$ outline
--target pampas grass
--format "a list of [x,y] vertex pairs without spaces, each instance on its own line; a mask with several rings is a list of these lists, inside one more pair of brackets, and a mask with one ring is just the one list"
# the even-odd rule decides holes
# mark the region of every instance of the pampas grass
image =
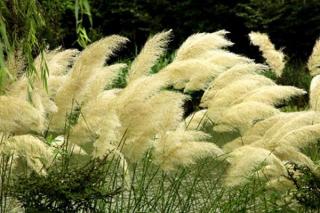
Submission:
[[310,85],[309,98],[309,104],[311,109],[317,111],[319,111],[320,107],[319,95],[320,91],[320,75],[315,75],[317,76],[313,77]]
[[129,40],[121,36],[113,35],[100,40],[90,45],[84,50],[80,54],[74,65],[66,83],[58,90],[55,98],[55,102],[58,107],[58,112],[53,115],[51,122],[55,126],[55,131],[59,131],[63,130],[65,118],[66,114],[71,113],[73,110],[74,104],[81,104],[83,100],[83,96],[81,96],[81,92],[86,86],[89,80],[92,75],[91,70],[102,68],[108,58],[125,43]]
[[251,32],[249,35],[250,40],[253,45],[258,46],[263,55],[263,56],[266,60],[267,63],[279,78],[282,74],[283,70],[285,66],[285,56],[282,51],[278,50],[276,50],[274,46],[270,40],[267,34],[256,32]]
[[160,57],[164,54],[172,33],[172,30],[170,30],[165,32],[159,33],[155,35],[150,39],[148,40],[143,48],[139,54],[132,63],[129,72],[127,79],[128,82],[132,81],[144,75],[147,75],[152,67],[158,59]]
[[228,85],[226,85],[223,89],[217,90],[217,91],[213,97],[207,101],[202,102],[202,106],[208,106],[211,112],[211,110],[217,108],[225,108],[232,105],[240,102],[241,101],[237,102],[240,98],[247,95],[248,94],[252,93],[256,88],[260,88],[263,86],[272,85],[270,86],[275,85],[275,83],[269,79],[263,76],[257,75],[244,75],[246,76],[242,79],[237,80]]
[[196,159],[213,156],[218,156],[223,154],[223,151],[213,143],[205,142],[200,142],[208,136],[203,133],[194,131],[178,130],[179,131],[168,132],[160,138],[157,142],[154,147],[154,158],[155,164],[158,164],[163,170],[168,172],[174,170],[179,166],[189,166],[190,164],[194,164]]
[[229,154],[229,161],[231,165],[228,170],[226,174],[225,180],[225,184],[229,186],[234,186],[245,183],[249,180],[248,178],[254,174],[261,178],[268,179],[266,180],[272,181],[272,179],[277,178],[283,176],[287,174],[286,170],[282,162],[273,154],[270,151],[260,148],[248,146],[244,146],[237,149]]
[[[265,183],[264,187],[278,187],[284,190],[293,186],[287,176],[286,162],[291,162],[310,167],[312,172],[316,171],[316,163],[303,151],[320,139],[320,124],[318,108],[319,78],[315,76],[310,87],[310,109],[298,112],[285,112],[277,106],[285,104],[293,97],[305,95],[305,91],[296,87],[280,85],[262,74],[270,68],[280,77],[284,66],[284,55],[275,49],[266,34],[250,33],[252,44],[259,46],[270,67],[256,63],[251,59],[231,52],[225,49],[233,44],[225,37],[227,32],[200,33],[190,36],[179,48],[173,61],[159,70],[155,75],[149,71],[165,52],[172,33],[171,30],[159,33],[149,39],[129,67],[125,63],[106,64],[106,60],[127,42],[126,38],[117,35],[109,36],[90,45],[82,51],[57,49],[45,52],[34,61],[38,74],[44,58],[49,70],[47,89],[37,77],[33,78],[33,87],[29,87],[28,80],[25,75],[16,74],[16,78],[6,86],[5,95],[0,96],[0,131],[3,139],[0,145],[1,154],[18,156],[13,158],[15,174],[19,174],[23,162],[28,175],[33,171],[41,175],[46,175],[48,165],[55,167],[58,163],[51,163],[54,157],[57,162],[66,163],[64,157],[68,156],[67,161],[75,167],[91,162],[112,162],[116,157],[125,182],[121,199],[126,200],[135,196],[135,179],[137,174],[150,175],[157,180],[168,175],[172,184],[178,177],[170,177],[174,174],[183,173],[189,169],[194,173],[199,169],[194,164],[213,158],[218,164],[227,166],[227,172],[210,167],[210,178],[220,179],[215,184],[220,190],[249,183],[253,176]],[[194,90],[200,94],[201,101],[200,106],[194,106],[195,110],[186,116],[185,105],[192,98]],[[128,70],[125,87],[121,89],[112,88],[113,82],[124,68]],[[221,143],[214,137],[221,134],[233,135]],[[11,69],[21,69],[18,63],[9,62]],[[147,186],[141,181],[143,196],[147,196]],[[156,172],[149,174],[146,165],[151,165]],[[144,163],[142,171],[138,170],[140,161]],[[143,202],[142,198],[134,197],[135,202]],[[111,179],[113,186],[118,186],[117,180]],[[175,193],[179,186],[175,185],[172,189]],[[192,189],[187,199],[191,200]],[[161,177],[156,173],[163,170]],[[314,59],[310,59],[309,63],[314,64]]]
[[[251,101],[247,101],[249,102],[244,102],[233,106],[228,109],[224,112],[224,115],[220,117],[217,121],[218,124],[222,124],[227,125],[240,132],[241,135],[250,128],[256,123],[267,118],[279,113],[279,110],[272,107],[268,105],[262,103]],[[210,118],[210,113],[209,116]]]
[[[35,137],[31,135],[22,135],[18,136],[11,137],[5,141],[0,145],[1,154],[13,155],[13,166],[15,170],[22,170],[23,172],[23,167],[26,165],[34,171],[45,176],[46,172],[46,167],[48,167],[50,163],[52,163],[53,158],[53,154],[47,145],[42,141]],[[25,160],[26,164],[24,162]]]
[[239,80],[239,78],[244,77],[244,76],[253,74],[254,75],[260,72],[264,72],[267,68],[266,66],[259,64],[250,63],[248,64],[239,64],[229,69],[220,75],[213,81],[212,81],[210,86],[208,88],[203,95],[201,100],[202,106],[206,106],[207,101],[215,96],[216,92],[234,81]]
[[249,93],[245,94],[241,97],[237,98],[234,102],[235,103],[239,103],[247,101],[254,101],[267,104],[270,105],[276,105],[274,106],[281,104],[286,101],[288,101],[291,97],[300,96],[301,96],[307,93],[303,90],[295,87],[289,86],[269,85],[265,85],[261,87],[254,90]]
[[62,48],[58,48],[51,51],[45,51],[43,56],[42,58],[40,54],[35,60],[35,67],[37,72],[40,73],[42,60],[44,59],[46,62],[50,75],[56,76],[59,75],[65,75],[67,72],[69,64],[70,66],[76,60],[79,53],[79,51],[75,49],[60,50]]
[[213,79],[224,71],[224,68],[220,66],[215,66],[206,61],[201,60],[197,59],[190,59],[188,60],[174,62],[162,69],[159,73],[160,76],[164,76],[165,78],[169,79],[170,83],[177,89],[184,89],[184,91],[190,91],[205,90],[210,82]]
[[238,64],[242,64],[253,63],[253,60],[248,58],[247,57],[236,54],[223,49],[213,49],[215,50],[211,50],[199,55],[200,56],[195,56],[195,58],[206,60],[213,64],[225,67],[226,68],[230,68]]
[[1,110],[0,110],[1,132],[6,132],[10,133],[23,134],[30,132],[34,132],[41,133],[45,130],[45,119],[43,116],[43,114],[29,103],[23,100],[16,98],[8,96],[0,96],[0,102]]
[[180,47],[177,51],[176,55],[175,60],[178,61],[184,60],[196,57],[200,55],[209,50],[215,49],[219,49],[225,47],[227,47],[233,45],[233,43],[229,41],[225,38],[225,36],[228,32],[223,30],[212,33],[200,33],[194,34],[191,36],[187,38],[187,39]]
[[312,53],[309,58],[308,61],[307,66],[310,72],[311,76],[315,76],[319,74],[320,74],[320,40],[317,40],[313,48]]

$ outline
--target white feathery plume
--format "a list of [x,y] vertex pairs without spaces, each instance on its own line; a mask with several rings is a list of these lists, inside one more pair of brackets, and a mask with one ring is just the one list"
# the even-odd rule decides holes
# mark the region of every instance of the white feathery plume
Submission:
[[53,50],[45,50],[42,54],[44,55],[39,55],[35,58],[34,63],[37,73],[40,74],[41,72],[41,66],[44,62],[41,60],[45,60],[45,62],[48,68],[49,72],[49,76],[52,75],[63,75],[67,73],[68,67],[69,66],[73,64],[73,63],[76,59],[79,53],[79,51],[75,49],[73,49],[61,50],[61,47],[59,47]]
[[310,56],[308,60],[307,66],[310,72],[311,76],[315,76],[319,74],[320,74],[320,39],[318,39],[315,44],[313,48],[312,54]]
[[263,56],[266,60],[267,63],[277,76],[279,78],[282,74],[283,70],[285,66],[285,56],[282,51],[278,50],[276,50],[274,46],[271,42],[267,34],[256,32],[251,32],[249,35],[250,40],[253,45],[258,46],[263,55]]
[[43,133],[45,126],[45,119],[43,116],[43,114],[29,103],[23,100],[14,97],[6,96],[0,96],[0,132],[4,132],[20,134],[31,132]]
[[236,65],[221,74],[216,78],[212,81],[210,85],[203,95],[201,101],[201,106],[206,106],[206,102],[214,97],[217,91],[223,88],[227,85],[232,83],[232,82],[241,79],[239,78],[243,78],[247,75],[254,75],[267,69],[267,67],[263,65],[251,63],[252,64],[242,64]]
[[223,146],[223,150],[226,152],[231,151],[237,148],[245,145],[249,145],[257,141],[262,139],[266,131],[276,124],[280,121],[285,121],[288,116],[289,113],[280,113],[258,122],[251,128],[246,131],[245,134],[227,143]]
[[64,85],[58,90],[55,100],[56,104],[58,107],[58,112],[53,115],[51,122],[55,128],[54,131],[59,131],[63,129],[66,118],[66,114],[72,112],[74,105],[79,104],[83,101],[80,96],[82,89],[84,89],[89,80],[92,75],[92,70],[96,70],[98,68],[102,68],[105,63],[106,58],[107,59],[128,40],[125,38],[117,35],[113,35],[100,40],[95,42],[82,51],[76,61],[72,69],[71,73],[69,73],[68,79]]
[[99,137],[93,144],[93,149],[92,156],[96,158],[101,158],[106,155],[110,152],[115,152],[116,148],[117,148],[115,145],[119,144],[121,136],[120,134],[119,136],[119,129],[121,126],[120,120],[119,119],[115,112],[111,111],[110,113],[110,111],[104,115],[101,125],[98,132],[96,133],[100,136]]
[[298,149],[292,146],[284,145],[286,144],[282,145],[280,143],[280,145],[273,149],[272,151],[277,157],[283,161],[292,162],[302,165],[306,165],[307,166],[311,169],[313,170],[316,168],[315,164],[308,156],[304,154]]
[[230,158],[229,156],[228,160],[231,164],[227,171],[226,176],[224,180],[225,184],[230,187],[239,185],[248,182],[249,178],[253,176],[266,179],[270,181],[271,180],[287,174],[286,169],[283,164],[273,153],[268,150],[262,148],[249,146],[243,146],[229,153]]
[[67,81],[67,77],[66,75],[63,75],[59,76],[50,76],[48,79],[48,96],[52,99],[54,99],[57,93],[57,92],[64,83],[65,85],[66,79]]
[[255,61],[246,57],[236,54],[223,49],[213,49],[215,50],[208,51],[198,56],[197,58],[208,61],[209,62],[215,65],[223,66],[223,67],[227,68],[227,69],[239,64],[243,64],[252,63]]
[[162,69],[157,75],[170,79],[170,83],[177,89],[181,89],[185,88],[185,91],[196,90],[204,90],[213,79],[224,71],[223,67],[219,66],[215,66],[205,61],[197,59],[186,60],[182,61],[174,62]]
[[274,141],[276,142],[280,140],[282,136],[283,136],[292,131],[308,125],[318,124],[320,121],[319,117],[319,113],[311,111],[301,111],[303,112],[299,112],[287,113],[288,115],[276,123],[270,128],[266,131],[263,137],[263,142],[267,141]]
[[127,65],[125,64],[114,64],[109,66],[97,69],[94,73],[90,78],[85,86],[79,95],[80,99],[82,99],[84,104],[88,102],[92,99],[94,99],[103,91],[106,86],[111,84],[114,79],[116,78],[119,73],[119,71],[127,67]]
[[[13,154],[13,158],[16,160],[20,158],[24,159],[27,163],[26,165],[36,172],[40,174],[45,175],[46,173],[45,168],[51,163],[53,159],[53,154],[50,150],[48,146],[43,142],[37,138],[31,135],[22,135],[20,136],[14,136],[10,138],[3,142],[0,146],[1,152],[4,154]],[[24,163],[18,163],[22,161],[14,161],[14,169],[19,169],[19,167],[24,166]]]
[[273,138],[269,140],[265,140],[260,142],[256,142],[257,146],[260,146],[268,149],[271,150],[281,145],[282,146],[292,146],[292,147],[300,149],[305,148],[311,144],[313,144],[317,142],[317,141],[320,137],[320,124],[316,124],[314,125],[310,125],[299,127],[290,131],[278,138]]
[[179,61],[193,58],[198,56],[201,54],[205,53],[205,52],[213,49],[217,49],[230,46],[234,44],[225,38],[225,34],[229,33],[228,32],[223,30],[222,31],[218,31],[213,33],[197,33],[192,35],[186,39],[177,51],[176,54],[175,61]]
[[[50,99],[53,97],[50,93],[52,92],[52,90],[48,88],[48,92],[40,85],[37,83],[34,84],[32,90],[31,88],[28,92],[28,87],[30,88],[27,82],[27,81],[26,77],[25,79],[21,79],[16,82],[12,84],[7,93],[8,96],[16,98],[25,101],[29,102],[39,110],[40,110],[43,115],[46,115],[57,111],[57,107],[56,104]],[[48,87],[49,85],[52,89],[52,81],[48,81]]]
[[119,134],[125,136],[125,140],[121,146],[122,147],[121,151],[125,154],[125,156],[130,162],[134,162],[143,156],[144,152],[151,147],[151,140],[157,132],[157,124],[153,119],[154,116],[160,112],[154,113],[154,106],[151,106],[149,102],[151,98],[158,95],[161,88],[165,87],[167,83],[166,79],[155,75],[150,76],[143,76],[132,82],[120,92],[116,99],[112,104],[120,120],[122,127]]
[[133,81],[134,80],[144,75],[147,75],[152,67],[158,59],[160,57],[164,54],[172,34],[172,30],[169,30],[169,31],[158,33],[148,40],[139,54],[134,60],[132,63],[128,73],[127,82]]
[[309,101],[310,107],[312,110],[319,111],[320,109],[320,79],[320,75],[317,75],[313,77],[311,82],[310,87]]
[[241,135],[259,121],[263,120],[276,114],[280,113],[281,112],[277,109],[271,106],[262,103],[250,101],[251,102],[244,102],[233,106],[227,109],[221,117],[216,121],[218,124],[222,124],[227,125],[237,130]]
[[254,101],[264,103],[270,105],[276,105],[274,106],[281,104],[286,101],[287,101],[291,98],[296,96],[300,96],[306,94],[306,91],[303,90],[292,86],[272,85],[264,85],[264,86],[257,88],[254,90],[248,93],[244,93],[241,97],[235,99],[233,103],[234,104],[239,103],[247,101]]
[[181,130],[171,131],[167,132],[165,136],[164,134],[154,145],[153,154],[153,162],[158,165],[165,171],[168,172],[175,170],[180,166],[188,166],[195,163],[196,160],[201,158],[214,156],[218,156],[223,155],[223,151],[219,147],[212,143],[202,141],[209,136],[204,133],[196,131],[188,131],[180,129]]
[[[50,145],[50,149],[52,153],[57,153],[57,149],[58,150],[60,151],[63,148],[65,148],[66,143],[63,135],[60,135],[53,139],[53,140]],[[69,143],[69,141],[68,140],[67,147],[68,152],[73,154],[78,155],[86,156],[89,154],[79,146],[73,143]],[[58,154],[60,154],[59,151]]]
[[160,90],[168,85],[168,79],[164,77],[157,75],[153,75],[151,76],[143,76],[132,82],[125,88],[120,92],[118,97],[116,103],[114,103],[117,107],[117,108],[121,109],[121,114],[126,114],[122,116],[127,118],[135,112],[122,106],[129,106],[132,104],[137,104],[140,102],[141,104],[147,99],[158,93]]
[[121,119],[123,126],[123,131],[126,131],[126,139],[123,145],[122,151],[127,159],[131,162],[135,162],[141,158],[148,149],[152,147],[153,138],[157,136],[162,135],[167,131],[176,129],[183,116],[183,111],[182,106],[186,97],[184,94],[167,91],[162,91],[141,103],[133,103],[129,106],[126,107],[135,109],[135,115],[131,115],[130,118]]
[[45,54],[45,57],[47,61],[47,65],[49,70],[49,77],[50,75],[55,76],[60,75],[64,75],[66,74],[68,70],[68,66],[70,66],[76,59],[79,53],[79,51],[75,49],[72,49],[60,50],[60,48],[57,49],[49,52]]
[[[215,110],[216,109],[224,109],[238,103],[234,103],[238,98],[251,92],[260,87],[268,85],[275,85],[275,83],[271,80],[263,76],[257,75],[246,75],[247,77],[237,80],[221,89],[216,92],[215,96],[208,100],[205,105],[208,107],[211,112]],[[212,114],[214,113],[209,113]]]
[[[78,122],[70,131],[69,139],[71,142],[80,146],[87,146],[92,148],[94,141],[99,138],[100,134],[98,133],[103,133],[102,129],[104,128],[104,122],[108,122],[107,118],[112,118],[109,116],[113,116],[114,112],[112,112],[112,108],[111,106],[113,101],[115,100],[116,96],[120,91],[116,89],[117,90],[108,90],[102,93],[97,97],[86,104],[82,107]],[[113,123],[117,124],[118,118],[113,117],[110,121],[116,121]]]
[[305,148],[311,144],[313,144],[317,143],[318,139],[320,139],[320,124],[316,124],[314,125],[307,125],[292,131],[285,135],[279,140],[279,144],[286,144],[286,145],[295,147],[300,149]]
[[162,91],[155,96],[154,96],[148,100],[148,104],[153,108],[152,121],[155,125],[157,122],[157,130],[160,135],[167,131],[176,129],[179,125],[183,117],[184,110],[183,109],[183,105],[186,100],[190,97],[177,92],[167,91]]

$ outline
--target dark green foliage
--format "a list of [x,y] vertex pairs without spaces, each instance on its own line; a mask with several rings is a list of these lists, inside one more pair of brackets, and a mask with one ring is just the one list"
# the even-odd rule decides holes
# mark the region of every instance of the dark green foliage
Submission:
[[[9,191],[9,187],[11,183],[11,176],[12,160],[13,156],[9,155],[1,155],[0,158],[0,212],[5,212],[5,211],[7,207]],[[2,138],[0,143],[3,143]]]
[[[189,35],[196,32],[209,32],[225,28],[231,32],[230,37],[236,44],[233,50],[258,58],[258,53],[254,48],[249,46],[247,35],[250,31],[260,31],[269,33],[278,48],[284,47],[284,52],[290,55],[304,60],[310,55],[314,41],[320,36],[320,0],[283,0],[279,1],[273,0],[216,0],[212,1],[206,0],[202,1],[192,0],[182,1],[156,0],[138,0],[134,1],[124,0],[111,1],[97,0],[38,0],[38,10],[42,13],[46,26],[41,28],[37,33],[47,41],[52,48],[62,44],[66,47],[78,47],[81,41],[76,42],[79,37],[88,42],[89,37],[93,42],[105,35],[117,33],[129,37],[133,45],[137,44],[140,48],[149,35],[168,29],[173,29],[175,38],[171,48],[175,48]],[[10,31],[24,32],[20,19],[27,21],[25,13],[19,16],[13,14],[9,21],[7,26],[15,26]],[[86,27],[88,31],[83,31]]]
[[33,173],[28,176],[20,176],[14,179],[14,184],[11,189],[11,195],[17,199],[28,212],[79,212],[80,210],[91,211],[95,211],[99,202],[104,203],[108,203],[112,197],[120,193],[122,189],[120,186],[112,191],[108,191],[106,185],[110,183],[105,179],[109,175],[108,162],[105,160],[93,160],[82,166],[71,167],[63,161],[61,166],[53,166],[49,169],[48,174],[44,176]]
[[[35,54],[41,53],[45,47],[45,40],[42,36],[40,39],[41,32],[46,23],[40,10],[40,6],[36,0],[20,1],[12,0],[14,1],[1,1],[0,4],[0,73],[0,90],[3,90],[6,85],[11,81],[16,78],[15,70],[13,71],[8,69],[5,64],[6,59],[14,56],[17,51],[21,51],[23,58],[26,63],[26,73],[29,77],[36,73],[36,69],[33,63]],[[40,76],[44,83],[45,88],[46,86],[46,79],[49,72],[45,63],[41,63],[41,76]],[[29,78],[31,83],[33,79]]]
[[320,179],[319,175],[315,174],[311,169],[306,166],[293,163],[289,163],[289,167],[290,167],[288,170],[289,180],[291,180],[296,188],[296,191],[294,192],[294,196],[298,201],[301,204],[307,208],[312,209],[320,209]]
[[233,50],[258,58],[257,57],[259,53],[253,48],[249,46],[247,35],[250,31],[260,31],[269,33],[277,48],[285,48],[284,52],[291,57],[294,56],[305,60],[309,55],[315,40],[319,37],[320,33],[319,20],[320,22],[320,1],[316,0],[283,0],[279,1],[273,0],[228,0],[200,1],[194,0],[180,1],[158,0],[157,1],[149,0],[144,1],[140,0],[133,1],[125,0],[113,1],[91,0],[92,12],[92,16],[95,30],[91,32],[92,37],[117,33],[124,35],[130,38],[134,44],[141,46],[149,35],[167,29],[173,29],[175,37],[172,47],[175,48],[187,37],[191,34],[197,32],[210,32],[221,29],[225,29],[231,32],[230,37],[236,44]]
[[260,31],[268,33],[278,47],[283,47],[285,53],[299,58],[306,59],[310,54],[315,41],[320,35],[320,1],[316,0],[249,0],[237,5],[235,9],[237,16],[241,18],[247,29],[254,31]]
[[[64,46],[76,45],[76,29],[74,13],[74,0],[63,0],[65,1],[57,0],[39,0],[42,10],[46,14],[44,17],[47,27],[43,28],[42,35],[46,40],[50,47],[50,48],[54,48],[61,45]],[[70,39],[70,44],[67,44],[65,42],[66,37]]]

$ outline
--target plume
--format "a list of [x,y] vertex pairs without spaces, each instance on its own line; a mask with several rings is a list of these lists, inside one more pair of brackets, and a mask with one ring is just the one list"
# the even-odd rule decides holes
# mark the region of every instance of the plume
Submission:
[[160,57],[164,54],[171,36],[172,34],[172,30],[167,31],[159,33],[155,35],[150,39],[148,40],[139,54],[134,60],[132,63],[128,73],[127,82],[133,81],[134,80],[144,75],[148,74],[150,70],[155,63],[158,59]]
[[27,166],[38,173],[44,175],[46,174],[45,167],[49,165],[52,161],[53,157],[53,153],[51,153],[49,147],[43,142],[37,138],[31,135],[22,135],[20,136],[16,136],[12,137],[5,141],[0,145],[2,154],[12,154],[14,160],[14,169],[18,169],[24,166],[25,164],[18,161],[19,157],[26,161]]
[[225,152],[229,152],[235,149],[245,145],[249,145],[257,141],[262,139],[264,136],[266,131],[274,126],[279,122],[286,121],[286,119],[290,113],[280,113],[258,122],[251,128],[246,131],[245,134],[227,143],[222,147]]
[[318,39],[315,44],[313,48],[312,54],[310,56],[308,60],[307,66],[310,72],[311,76],[315,76],[319,74],[320,74],[320,39]]
[[215,156],[219,156],[223,154],[223,151],[213,143],[205,142],[201,141],[207,137],[207,135],[201,132],[193,131],[179,130],[174,131],[169,131],[155,143],[153,151],[154,163],[160,166],[161,169],[168,172],[172,171],[176,169],[180,166],[188,166],[195,163],[195,160],[201,158]]
[[[79,51],[75,49],[72,49],[62,50],[58,47],[57,49],[50,51],[45,52],[44,55],[49,71],[49,76],[52,75],[56,76],[57,75],[63,75],[67,73],[68,69],[69,66],[73,64],[73,63],[76,59],[79,53]],[[40,56],[39,55],[36,59],[36,64],[40,64],[37,62],[40,58]],[[38,69],[40,68],[38,65]],[[40,73],[39,71],[41,70],[37,71]]]
[[215,66],[205,61],[197,59],[191,59],[189,60],[174,62],[167,66],[159,72],[159,76],[162,76],[170,80],[170,84],[174,85],[175,89],[180,89],[185,88],[185,91],[190,91],[203,90],[207,87],[211,80],[217,76],[225,70],[220,66]]
[[112,111],[112,102],[115,101],[116,95],[121,91],[117,90],[107,90],[94,99],[89,102],[82,107],[79,119],[76,125],[72,128],[70,132],[69,139],[72,143],[82,146],[87,146],[92,148],[94,141],[100,137],[99,133],[103,133],[104,122],[110,122],[106,119],[114,118],[109,121],[112,122],[113,120],[115,125],[118,124],[118,117],[112,117],[115,112]]
[[[99,137],[93,144],[93,149],[92,156],[95,158],[101,158],[106,155],[110,152],[118,152],[119,150],[115,145],[120,143],[119,139],[120,141],[119,128],[122,126],[118,117],[115,113],[109,111],[106,115],[104,115],[101,125],[101,126],[98,132]],[[122,153],[121,156],[122,158]]]
[[307,166],[311,169],[314,170],[316,167],[314,163],[311,159],[296,148],[292,146],[283,145],[279,145],[279,146],[274,149],[273,148],[273,153],[280,159],[283,161],[292,162],[302,165],[306,165]]
[[319,111],[320,107],[320,102],[319,98],[320,96],[320,75],[315,75],[317,76],[313,77],[311,82],[310,87],[309,101],[310,107],[312,110]]
[[212,99],[215,95],[217,91],[223,88],[227,85],[232,83],[232,82],[240,79],[241,78],[248,77],[245,75],[254,75],[258,73],[259,72],[266,70],[266,66],[259,64],[239,64],[229,69],[221,74],[216,78],[211,83],[208,88],[204,93],[201,100],[201,106],[205,107],[208,100]]
[[300,149],[305,148],[311,144],[315,144],[320,137],[320,124],[316,124],[314,125],[309,125],[294,129],[291,131],[289,131],[279,139],[280,140],[274,138],[270,140],[261,142],[259,144],[263,145],[262,146],[271,150],[281,145],[282,146],[291,146],[295,148],[299,148]]
[[175,61],[179,61],[193,58],[198,56],[202,54],[207,51],[214,49],[217,49],[230,46],[234,44],[233,43],[229,41],[224,37],[228,32],[223,30],[212,33],[197,33],[192,35],[186,39],[177,51],[176,54]]
[[132,82],[124,89],[120,93],[112,104],[116,111],[122,126],[119,135],[125,135],[125,139],[121,151],[130,162],[135,162],[142,157],[146,150],[151,148],[153,139],[156,135],[169,129],[177,127],[182,117],[183,111],[181,106],[187,96],[178,93],[161,90],[168,85],[166,78],[155,75],[151,76],[143,76]]
[[[35,83],[31,89],[27,82],[27,78],[24,78],[19,80],[10,86],[8,92],[7,90],[7,95],[30,103],[45,116],[48,114],[52,113],[57,111],[57,107],[56,105],[52,100],[53,95],[49,93],[54,93],[54,91],[50,89],[49,88],[48,92],[40,85],[36,83]],[[52,81],[49,81],[48,85],[52,88]]]
[[125,64],[115,64],[109,66],[97,69],[94,73],[90,78],[87,83],[83,89],[81,94],[79,94],[79,96],[83,101],[84,102],[88,102],[96,97],[103,91],[106,86],[110,85],[113,81],[118,75],[120,70],[121,70],[127,67],[127,65]]
[[319,123],[319,113],[311,111],[301,111],[303,112],[298,112],[288,113],[288,115],[276,123],[270,128],[266,131],[263,137],[263,140],[269,140],[276,141],[280,140],[281,137],[291,131],[295,130],[299,128],[307,125],[311,125]]
[[184,112],[183,107],[184,102],[190,98],[189,96],[177,92],[167,91],[161,91],[160,93],[150,99],[148,102],[153,109],[153,115],[152,115],[154,124],[155,123],[159,123],[157,124],[158,134],[162,134],[167,131],[176,129],[179,125],[180,124],[183,117]]
[[55,131],[60,131],[64,128],[65,118],[66,114],[72,112],[74,104],[75,103],[81,104],[82,100],[80,95],[83,88],[86,88],[86,85],[92,75],[92,70],[96,70],[103,67],[106,59],[107,59],[128,40],[122,36],[113,35],[100,40],[90,45],[80,53],[65,84],[58,90],[56,95],[55,102],[58,108],[58,112],[53,115],[51,122],[55,128]]
[[220,49],[215,49],[206,52],[198,56],[197,58],[208,61],[214,65],[217,65],[222,66],[228,69],[236,65],[243,64],[251,63],[255,62],[253,60],[243,56],[230,52],[226,50]]
[[261,120],[263,120],[276,114],[281,112],[278,109],[262,103],[251,101],[253,102],[244,102],[233,106],[227,109],[217,122],[217,123],[221,124],[228,125],[239,131],[241,135],[250,128],[256,123]]
[[0,131],[3,132],[13,133],[20,134],[31,132],[36,132],[40,133],[44,131],[45,125],[45,120],[42,113],[35,108],[29,103],[23,100],[16,98],[8,96],[0,96],[0,107],[1,105],[0,114]]
[[224,181],[227,186],[236,186],[248,182],[249,178],[253,176],[264,178],[270,181],[274,179],[287,174],[286,170],[284,166],[280,160],[273,154],[269,151],[265,149],[256,147],[244,146],[234,150],[229,155],[228,161],[231,163],[226,173]]
[[265,85],[265,86],[260,87],[238,98],[233,102],[235,103],[239,103],[247,101],[254,101],[264,103],[270,105],[277,105],[281,104],[286,101],[288,101],[291,97],[303,95],[307,93],[302,89],[297,88],[292,86],[269,85]]
[[232,105],[237,99],[237,97],[241,97],[241,96],[249,93],[257,88],[260,88],[261,86],[270,85],[274,85],[275,83],[271,80],[263,76],[257,75],[246,75],[246,77],[240,79],[235,81],[221,89],[216,92],[215,96],[208,100],[205,105],[208,106],[210,112],[211,111],[217,109],[224,109]]
[[[61,155],[60,154],[61,149],[63,149],[67,148],[68,153],[70,153],[73,155],[78,155],[87,156],[88,154],[86,151],[79,146],[73,143],[70,143],[69,139],[67,144],[63,135],[60,135],[53,139],[53,140],[50,145],[50,150],[52,153],[56,153],[57,156]],[[58,154],[57,152],[58,149]]]
[[154,136],[161,135],[170,130],[176,129],[183,116],[183,112],[182,105],[187,97],[185,95],[178,93],[166,91],[161,91],[143,102],[132,103],[126,107],[129,108],[134,109],[134,115],[131,114],[130,117],[120,117],[123,128],[122,132],[126,131],[126,139],[123,145],[122,151],[127,159],[131,162],[135,162],[140,159],[143,155],[152,145]]
[[58,90],[64,85],[67,79],[67,77],[66,75],[62,75],[60,76],[50,76],[48,79],[48,97],[49,95],[50,99],[54,99],[56,95]]
[[[44,51],[44,58],[40,55],[36,57],[34,64],[37,74],[34,76],[39,76],[41,72],[41,64],[43,59],[45,60],[49,71],[49,75],[47,80],[48,84],[48,92],[50,97],[53,98],[55,95],[57,90],[62,86],[64,82],[66,77],[64,75],[68,70],[70,65],[74,62],[79,51],[72,49],[61,51],[60,48],[50,51]],[[28,90],[30,91],[27,75],[22,75],[18,80],[14,82],[9,86],[7,94],[13,96],[22,98],[26,100],[28,99]],[[35,78],[33,84],[33,88],[37,90],[37,92],[40,96],[42,102],[46,102],[45,105],[53,105],[53,103],[49,103],[48,96],[47,92],[39,78]]]
[[276,50],[274,46],[270,40],[267,34],[256,32],[251,32],[249,35],[250,40],[253,45],[258,46],[263,55],[263,56],[266,60],[267,63],[279,78],[282,74],[283,70],[285,66],[285,56],[280,50]]

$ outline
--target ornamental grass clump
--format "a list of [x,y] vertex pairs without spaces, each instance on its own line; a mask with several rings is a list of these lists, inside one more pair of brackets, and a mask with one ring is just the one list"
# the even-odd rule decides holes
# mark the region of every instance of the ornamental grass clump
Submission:
[[[227,39],[227,32],[223,30],[212,33],[198,33],[190,36],[178,49],[173,60],[155,72],[151,70],[166,50],[173,33],[169,30],[157,34],[150,38],[130,65],[123,63],[109,64],[108,59],[128,42],[127,38],[116,35],[108,36],[93,43],[80,52],[76,50],[48,50],[36,59],[34,65],[40,74],[40,64],[45,62],[49,71],[47,85],[42,84],[38,75],[33,76],[31,88],[25,74],[16,75],[17,79],[8,85],[5,94],[1,96],[0,129],[3,139],[0,145],[1,155],[12,156],[10,171],[14,183],[27,184],[17,188],[18,201],[26,208],[77,210],[93,210],[99,204],[111,211],[115,208],[130,208],[133,204],[142,211],[151,208],[139,205],[148,199],[148,188],[155,180],[161,186],[152,186],[156,193],[171,197],[163,191],[168,183],[174,186],[169,192],[175,194],[183,184],[191,186],[186,193],[186,199],[173,200],[161,197],[149,202],[161,205],[161,212],[166,209],[186,211],[191,209],[193,200],[202,203],[195,187],[205,183],[196,175],[192,177],[193,183],[187,182],[201,162],[211,159],[227,168],[223,170],[211,168],[210,175],[216,182],[213,190],[217,192],[250,185],[252,179],[261,181],[267,189],[279,189],[284,193],[295,188],[287,168],[288,162],[307,167],[316,177],[318,173],[317,165],[304,150],[316,144],[320,136],[318,105],[318,77],[314,78],[310,91],[310,109],[298,112],[284,112],[281,107],[294,97],[306,95],[306,91],[296,87],[280,85],[263,74],[269,69],[280,77],[285,63],[283,54],[276,50],[266,34],[250,33],[252,44],[259,46],[268,65],[255,63],[252,59],[231,52],[227,50],[233,43]],[[65,198],[61,200],[56,194],[42,194],[38,200],[30,200],[23,193],[31,179],[39,180],[44,188],[53,189],[45,181],[64,182],[54,191]],[[186,116],[184,106],[195,91],[202,95],[198,109]],[[23,62],[18,57],[8,59],[9,71],[20,73]],[[127,71],[123,88],[113,88],[114,80]],[[232,134],[233,138],[221,144],[217,142],[216,134]],[[77,180],[88,186],[83,200]],[[115,206],[112,199],[121,199],[121,203],[121,207]],[[43,193],[36,186],[31,194]],[[49,206],[42,205],[42,200],[48,200]],[[136,182],[141,173],[143,178]],[[173,174],[182,174],[176,178]],[[221,195],[221,201],[227,199]],[[148,182],[142,182],[150,177]]]

